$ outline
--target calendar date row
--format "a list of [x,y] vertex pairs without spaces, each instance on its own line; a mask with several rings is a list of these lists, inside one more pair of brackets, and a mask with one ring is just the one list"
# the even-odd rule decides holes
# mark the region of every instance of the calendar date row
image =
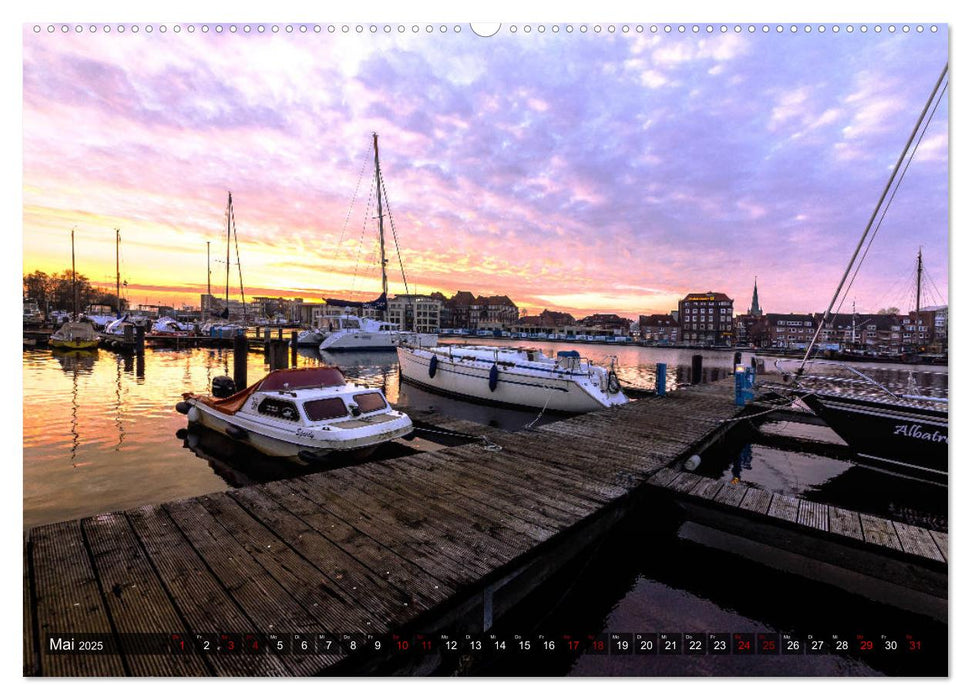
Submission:
[[52,654],[312,654],[320,655],[388,654],[586,654],[620,656],[651,655],[767,655],[824,654],[912,654],[924,651],[926,642],[915,634],[875,634],[853,633],[803,634],[768,632],[612,632],[596,634],[506,634],[496,633],[372,634],[320,633],[180,633],[158,634],[50,634],[46,638],[45,652]]

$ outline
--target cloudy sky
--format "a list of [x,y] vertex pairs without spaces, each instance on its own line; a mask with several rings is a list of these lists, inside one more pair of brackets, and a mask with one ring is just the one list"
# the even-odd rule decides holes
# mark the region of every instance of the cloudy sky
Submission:
[[[114,228],[122,229],[121,266],[133,303],[192,302],[206,289],[206,242],[212,243],[213,290],[225,289],[226,193],[232,190],[246,295],[373,297],[380,288],[374,203],[368,210],[372,131],[379,134],[383,175],[404,270],[413,289],[507,294],[523,308],[626,314],[669,311],[689,291],[723,291],[735,299],[736,312],[747,310],[755,276],[765,311],[824,310],[925,102],[948,58],[948,27],[858,24],[796,26],[712,26],[617,25],[505,25],[489,39],[455,25],[360,25],[318,25],[263,24],[181,25],[142,25],[62,31],[23,25],[23,270],[61,271],[70,266],[70,229],[76,227],[78,269],[99,283],[115,281]],[[948,91],[939,105],[848,297],[862,311],[913,305],[912,279],[918,246],[923,248],[931,302],[945,303],[948,288]],[[404,291],[390,230],[391,292]],[[239,294],[236,268],[230,287]]]

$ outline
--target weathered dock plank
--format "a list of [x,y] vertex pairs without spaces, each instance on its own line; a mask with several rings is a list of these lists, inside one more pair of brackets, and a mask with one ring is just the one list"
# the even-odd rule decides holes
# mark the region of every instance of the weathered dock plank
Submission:
[[924,528],[917,527],[898,522],[892,522],[893,527],[900,541],[902,550],[908,553],[942,562],[946,561],[941,553],[930,532]]
[[[225,590],[231,592],[234,601],[252,622],[248,629],[268,632],[283,631],[280,625],[285,625],[288,632],[311,634],[319,630],[319,623],[263,567],[202,505],[197,498],[164,505],[166,511],[205,562]],[[313,657],[298,655],[280,656],[284,664],[294,673],[306,675],[318,672],[331,661],[330,657]]]
[[692,495],[708,500],[713,500],[721,489],[725,486],[725,482],[712,479],[702,479],[688,492]]
[[36,634],[37,612],[34,602],[34,587],[32,581],[32,546],[26,530],[23,535],[23,626],[23,676],[35,676],[40,674],[39,641]]
[[427,497],[421,500],[399,488],[397,484],[383,485],[367,478],[360,472],[352,474],[342,470],[336,470],[327,474],[328,487],[337,489],[359,501],[364,498],[378,511],[402,522],[416,524],[422,529],[430,542],[438,543],[447,548],[474,552],[478,565],[490,571],[521,551],[517,546],[498,538],[487,532],[478,531],[470,527],[470,519],[451,510],[439,500]]
[[511,499],[531,494],[535,504],[554,511],[547,515],[557,520],[556,511],[562,511],[565,522],[574,522],[573,515],[589,513],[591,508],[610,501],[618,495],[616,488],[608,489],[595,480],[583,480],[564,473],[555,464],[543,459],[536,459],[525,465],[510,452],[488,453],[469,447],[464,449],[430,455],[422,463],[421,475],[442,465],[446,465],[455,478],[468,478],[469,482],[482,483],[474,492],[478,493],[480,488],[488,488],[489,496],[481,495],[490,499],[493,492],[508,492]]
[[120,649],[132,674],[140,676],[201,676],[210,674],[201,657],[189,654],[185,655],[146,653],[147,637],[136,636],[156,634],[161,630],[171,633],[189,634],[150,563],[144,554],[124,514],[110,513],[83,520],[82,527],[90,548],[93,567],[99,578],[102,590],[106,591],[106,602],[114,628],[119,634]]
[[[310,561],[323,561],[334,555],[333,549],[337,548],[370,570],[373,574],[399,589],[410,600],[415,601],[416,608],[433,606],[455,590],[445,579],[434,579],[431,574],[397,552],[380,543],[279,481],[260,487],[251,487],[230,492],[231,496],[289,543],[293,548]],[[296,520],[289,518],[288,514],[296,515]]]
[[386,465],[375,465],[375,469],[361,473],[378,487],[383,488],[383,483],[394,482],[394,493],[410,501],[423,499],[434,503],[443,513],[447,513],[456,527],[484,534],[511,551],[524,550],[546,539],[544,535],[526,524],[509,517],[498,507],[483,507],[454,489],[447,489],[423,479],[417,480],[408,475],[394,472]]
[[[294,599],[323,628],[349,632],[376,629],[389,619],[400,619],[402,610],[417,602],[401,591],[389,586],[352,558],[340,551],[317,551],[319,557],[309,560],[290,546],[289,542],[250,515],[239,503],[227,494],[214,494],[201,500],[202,505],[233,537]],[[280,518],[285,530],[297,518]]]
[[617,451],[608,441],[597,444],[564,442],[549,435],[543,435],[531,442],[525,434],[514,441],[505,441],[502,451],[525,461],[534,461],[540,454],[544,462],[564,474],[573,475],[584,483],[598,483],[618,494],[626,493],[634,485],[640,483],[645,476],[665,465],[666,460],[660,458],[648,448],[641,452]]
[[804,526],[814,528],[825,532],[829,531],[829,516],[828,507],[824,504],[806,500],[800,498],[798,517],[798,523]]
[[865,513],[861,513],[860,516],[864,539],[866,542],[898,550],[902,549],[899,539],[891,521]]
[[689,472],[682,472],[667,484],[667,488],[684,493],[688,493],[702,481],[703,477]]
[[748,489],[739,505],[741,508],[762,514],[766,514],[770,505],[772,498],[772,493],[753,487]]
[[[125,512],[126,516],[180,615],[194,635],[215,635],[228,630],[248,631],[257,629],[253,621],[244,614],[228,592],[216,578],[167,513],[161,506],[146,506]],[[277,657],[271,656],[213,654],[205,657],[216,675],[235,676],[262,676],[286,674],[291,670]]]
[[830,526],[830,531],[836,534],[860,540],[864,539],[863,531],[859,513],[833,506],[828,506],[828,514]]
[[931,531],[930,533],[932,538],[938,547],[939,551],[943,557],[946,563],[948,560],[948,537],[947,533],[936,531]]
[[665,467],[656,471],[647,478],[647,482],[658,486],[665,487],[681,475],[680,469]]
[[747,485],[739,483],[727,483],[714,497],[715,501],[728,506],[739,507],[749,489]]
[[779,518],[794,523],[798,522],[799,500],[795,497],[782,494],[774,494],[770,505],[767,512],[768,516]]
[[408,557],[435,578],[444,579],[458,586],[485,575],[491,570],[482,560],[468,554],[468,550],[448,539],[443,540],[443,531],[431,527],[423,514],[411,515],[385,509],[383,504],[363,492],[344,487],[329,479],[330,473],[305,477],[287,482],[289,486],[379,542],[408,553]]
[[78,632],[111,636],[113,632],[107,608],[88,554],[80,523],[74,521],[42,526],[31,530],[31,541],[41,663],[42,673],[47,676],[99,676],[126,675],[128,671],[120,655],[78,654],[63,654],[51,653],[49,635],[62,635],[69,637]]
[[459,507],[475,519],[476,528],[497,528],[507,529],[520,536],[516,538],[522,542],[543,542],[558,531],[548,520],[542,525],[537,525],[532,509],[519,507],[517,504],[534,500],[531,493],[517,489],[515,484],[507,483],[505,490],[484,488],[470,479],[475,472],[474,464],[454,463],[454,468],[445,472],[453,478],[447,480],[442,478],[442,472],[435,470],[428,460],[422,460],[421,470],[412,469],[406,459],[383,465],[375,476],[388,478],[406,487],[412,492],[420,495],[426,493],[428,484],[432,484],[439,498],[447,498],[452,508]]

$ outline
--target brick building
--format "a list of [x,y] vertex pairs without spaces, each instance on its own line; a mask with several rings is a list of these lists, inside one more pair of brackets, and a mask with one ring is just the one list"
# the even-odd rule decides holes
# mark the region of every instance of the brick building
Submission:
[[638,322],[640,338],[647,341],[663,344],[669,344],[678,343],[680,326],[671,314],[652,314],[650,315],[640,315]]
[[733,300],[723,293],[710,292],[689,294],[679,302],[678,315],[682,342],[694,345],[717,346],[728,346],[732,344],[734,333]]

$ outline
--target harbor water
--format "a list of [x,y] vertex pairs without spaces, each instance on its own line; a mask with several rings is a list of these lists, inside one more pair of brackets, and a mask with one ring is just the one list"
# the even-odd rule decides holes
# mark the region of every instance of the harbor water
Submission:
[[[644,514],[644,521],[619,529],[545,592],[542,606],[525,604],[501,623],[511,628],[594,634],[669,630],[675,632],[824,632],[851,627],[878,634],[914,633],[928,640],[934,651],[905,663],[882,657],[777,657],[771,658],[630,656],[492,660],[469,670],[477,675],[621,675],[644,676],[715,675],[939,675],[947,673],[947,626],[729,553],[662,513]],[[232,374],[232,351],[216,349],[146,349],[143,358],[100,351],[67,353],[45,349],[24,349],[23,526],[32,526],[190,497],[292,475],[294,466],[260,456],[217,435],[187,435],[185,418],[173,409],[184,391],[207,391],[214,377]],[[742,481],[769,489],[938,529],[947,530],[947,489],[920,486],[862,468],[826,427],[769,420],[761,429],[742,426],[724,443],[703,453],[698,473],[717,479]],[[315,349],[298,351],[298,366],[336,362],[354,381],[381,388],[393,404],[513,430],[559,417],[471,404],[429,393],[399,382],[395,353],[360,353],[321,357]],[[733,352],[529,342],[549,354],[571,348],[597,362],[615,361],[623,385],[653,390],[657,362],[666,362],[669,391],[690,381],[692,355],[703,355],[705,382],[724,378],[732,372]],[[248,355],[248,376],[251,383],[267,372],[261,352]],[[906,378],[913,367],[878,367],[887,381]],[[403,446],[386,446],[384,456],[394,456]],[[426,448],[434,449],[436,436],[428,434]],[[785,444],[795,436],[797,448]]]
[[[220,491],[269,477],[284,477],[292,466],[267,460],[251,450],[238,450],[213,438],[215,453],[205,453],[176,435],[187,423],[173,408],[185,391],[208,392],[214,377],[233,374],[232,350],[199,348],[175,349],[147,348],[141,358],[105,350],[69,352],[41,348],[23,350],[24,405],[23,453],[24,527]],[[520,411],[472,404],[399,383],[395,352],[346,352],[322,357],[315,348],[300,348],[297,357],[297,366],[337,363],[350,379],[382,389],[392,404],[419,410],[429,410],[511,431],[557,419],[534,410]],[[579,348],[594,361],[606,361],[609,355],[617,356],[619,377],[625,385],[653,389],[656,362],[669,362],[668,387],[689,380],[691,352],[591,345]],[[730,373],[731,353],[708,352],[705,358],[705,380],[723,377]],[[250,352],[246,371],[251,384],[267,372],[262,353]],[[567,345],[534,344],[553,354]]]

